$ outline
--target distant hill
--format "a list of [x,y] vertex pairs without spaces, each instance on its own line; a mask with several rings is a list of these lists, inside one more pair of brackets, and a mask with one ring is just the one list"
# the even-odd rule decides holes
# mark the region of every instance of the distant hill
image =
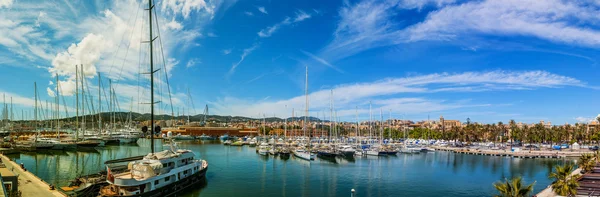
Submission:
[[[230,116],[212,115],[208,115],[207,118],[208,121],[223,122],[237,122],[260,121],[264,120],[261,118],[252,118],[240,116]],[[130,117],[135,121],[145,121],[150,120],[150,113],[143,114],[132,112]],[[162,115],[155,115],[155,120],[170,120],[172,119],[187,120],[188,116],[173,116],[164,114]],[[114,115],[117,122],[126,121],[131,114],[128,112],[115,112]],[[102,121],[105,122],[112,121],[113,114],[108,112],[101,113]],[[204,115],[199,114],[197,115],[189,116],[190,122],[191,121],[196,122],[204,120]],[[263,119],[267,122],[283,122],[284,119],[276,117],[268,117]],[[96,121],[98,118],[98,113],[93,115],[86,115],[84,119],[91,121]],[[287,118],[287,121],[292,121],[292,119],[296,121],[304,120],[304,116],[300,116],[302,117]],[[75,121],[77,117],[72,117],[60,119],[63,121]],[[322,121],[318,118],[314,117],[308,117],[309,121],[313,122],[318,121]],[[79,120],[80,120],[84,117],[80,115]],[[328,120],[324,120],[324,122],[329,122]]]

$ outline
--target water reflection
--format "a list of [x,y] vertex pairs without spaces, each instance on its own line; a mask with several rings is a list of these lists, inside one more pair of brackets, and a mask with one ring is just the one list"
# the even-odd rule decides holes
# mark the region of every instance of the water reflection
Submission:
[[[457,154],[446,152],[415,154],[400,154],[396,156],[380,157],[372,156],[349,158],[338,157],[332,158],[319,158],[311,162],[294,157],[264,156],[257,154],[254,147],[241,146],[243,147],[224,146],[216,141],[195,141],[180,142],[179,147],[193,150],[201,158],[209,161],[209,169],[206,176],[209,182],[192,189],[182,196],[337,196],[347,196],[353,188],[357,190],[357,196],[489,196],[495,194],[492,182],[521,175],[527,183],[537,181],[533,191],[538,192],[551,183],[546,177],[556,165],[562,165],[572,161],[566,160],[540,159],[522,159],[507,157],[497,157]],[[92,151],[83,152],[65,151],[27,152],[9,156],[18,163],[23,162],[28,169],[49,183],[59,186],[67,185],[69,181],[78,176],[95,173],[104,169],[104,161],[117,158],[145,155],[149,152],[150,141],[142,138],[137,146],[108,146]],[[156,151],[167,149],[159,139],[155,144]]]

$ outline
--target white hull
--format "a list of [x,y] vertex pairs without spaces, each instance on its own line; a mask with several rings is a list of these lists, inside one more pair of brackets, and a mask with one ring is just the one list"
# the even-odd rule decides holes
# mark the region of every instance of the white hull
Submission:
[[380,156],[381,154],[381,152],[376,150],[367,150],[366,153],[367,151],[367,155],[374,156]]
[[259,154],[264,156],[268,155],[268,151],[266,150],[261,150],[263,149],[259,150]]
[[306,152],[302,152],[294,151],[294,156],[295,156],[301,159],[308,160],[314,160],[315,157],[314,154],[313,154]]

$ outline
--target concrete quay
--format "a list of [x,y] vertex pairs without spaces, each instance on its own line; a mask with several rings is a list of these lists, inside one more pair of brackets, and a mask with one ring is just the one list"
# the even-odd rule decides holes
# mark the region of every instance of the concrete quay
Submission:
[[448,151],[461,154],[479,155],[492,156],[497,156],[519,158],[557,158],[578,157],[585,153],[593,153],[593,151],[583,150],[573,151],[569,150],[561,151],[539,150],[533,150],[531,151],[527,150],[523,150],[516,152],[505,150],[478,149],[474,149],[454,147],[442,147],[434,146],[433,148],[439,151]]
[[20,165],[11,160],[4,155],[0,155],[3,164],[5,164],[6,168],[11,171],[18,176],[18,188],[21,192],[23,196],[36,196],[53,197],[51,196],[58,197],[65,197],[66,195],[62,193],[55,189],[53,190],[50,189],[50,185],[32,173],[28,171],[23,170]]

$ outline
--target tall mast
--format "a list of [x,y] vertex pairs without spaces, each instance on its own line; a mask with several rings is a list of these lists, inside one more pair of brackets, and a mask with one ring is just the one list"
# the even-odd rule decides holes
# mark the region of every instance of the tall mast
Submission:
[[[35,81],[34,83],[34,103],[35,101],[34,108],[34,127],[37,132],[37,86]],[[38,130],[38,134],[39,136],[39,132]],[[37,139],[37,136],[36,137]]]
[[11,129],[11,133],[14,129],[14,124],[13,126],[12,122],[14,119],[13,108],[12,97],[10,97],[10,105],[11,103],[10,113]]
[[372,107],[371,102],[370,100],[369,107],[369,113],[370,117],[369,122],[369,143],[371,143],[372,133]]
[[[308,66],[306,66],[306,72],[305,77],[306,75],[305,86],[305,101],[306,99],[305,108],[305,116],[304,127],[305,127],[304,131],[304,135],[306,135],[306,131],[308,124],[307,126],[308,116],[309,101],[308,96]],[[310,147],[310,142],[311,142],[310,138],[311,138],[309,134],[309,139],[308,144],[309,142],[309,149]]]
[[389,115],[388,126],[389,130],[388,133],[390,138],[393,138],[391,137],[392,135],[392,127],[391,122],[392,124],[391,113],[391,108],[389,111]]
[[[78,93],[79,85],[79,70],[77,65],[75,65],[76,69],[76,137],[76,141],[78,140],[79,128],[79,91]],[[58,110],[58,104],[57,104],[57,113],[59,113]],[[58,90],[58,82],[57,84],[57,92]],[[57,117],[57,123],[58,121],[58,115]],[[57,103],[58,103],[58,101],[57,99]],[[57,77],[58,79],[58,76]]]
[[150,94],[151,102],[150,101],[151,109],[151,130],[150,128],[151,134],[151,153],[154,153],[154,100],[154,82],[153,84],[154,77],[153,58],[153,43],[154,37],[153,39],[152,24],[152,10],[154,6],[152,4],[152,0],[148,0],[149,6],[148,5],[149,19],[149,42],[150,64]]
[[80,78],[81,78],[80,86],[81,84],[81,95],[82,113],[82,131],[85,136],[86,121],[85,120],[86,117],[85,112],[85,92],[83,84],[84,84],[85,77],[85,73],[83,69],[83,65],[80,65],[80,70],[81,74]]
[[[284,122],[284,142],[285,144],[285,140],[287,135],[287,118],[285,118]],[[287,112],[287,105],[285,105],[285,108]],[[283,116],[285,117],[285,115]]]
[[358,108],[357,105],[355,110],[356,116],[357,125],[356,130],[356,135],[355,135],[357,139],[357,143],[360,144],[360,135],[359,130],[360,132],[359,125],[358,112],[357,110]]
[[[60,133],[59,118],[60,118],[59,97],[60,93],[59,90],[58,75],[56,75],[56,93],[55,98],[56,106],[55,110],[57,111],[55,113],[56,115],[55,119],[56,123],[57,133]],[[76,122],[78,122],[77,120]],[[78,103],[78,100],[77,101]]]
[[96,73],[98,74],[98,105],[99,109],[98,114],[98,123],[99,133],[102,133],[102,120],[101,115],[102,111],[101,94],[101,87],[102,89],[101,80],[101,76],[100,72]]
[[383,132],[383,125],[384,127],[383,121],[383,117],[382,110],[380,107],[380,120],[381,118],[380,125],[381,123],[380,130],[380,137],[379,142],[380,146],[382,144]]
[[334,127],[333,122],[333,90],[331,90],[330,99],[330,121],[329,126],[330,124],[329,139],[330,144],[332,140],[333,125]]

